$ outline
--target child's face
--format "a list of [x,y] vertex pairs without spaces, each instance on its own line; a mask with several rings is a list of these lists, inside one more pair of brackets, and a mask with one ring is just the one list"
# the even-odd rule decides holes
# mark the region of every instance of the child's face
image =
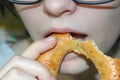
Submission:
[[119,37],[120,33],[120,0],[116,0],[113,2],[107,4],[101,5],[96,5],[92,6],[88,5],[77,4],[71,0],[44,0],[38,4],[30,5],[15,5],[26,27],[34,40],[41,39],[53,32],[62,33],[67,33],[65,32],[73,33],[73,35],[72,36],[76,38],[81,38],[80,35],[88,35],[84,37],[87,39],[90,39],[88,38],[95,40],[95,41],[97,45],[101,50],[105,52],[109,50],[114,43],[117,38]]

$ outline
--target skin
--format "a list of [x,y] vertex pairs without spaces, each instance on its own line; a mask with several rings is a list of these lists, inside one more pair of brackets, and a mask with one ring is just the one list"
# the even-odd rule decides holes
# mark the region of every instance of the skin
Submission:
[[[31,36],[34,41],[32,45],[25,50],[20,56],[16,56],[11,59],[0,72],[0,79],[3,80],[11,80],[15,79],[28,80],[52,80],[54,79],[49,72],[49,70],[43,65],[35,61],[35,60],[38,56],[41,53],[55,46],[56,42],[56,40],[54,37],[50,37],[46,38],[46,36],[54,32],[59,33],[64,33],[68,32],[71,33],[76,33],[78,34],[77,38],[76,35],[71,35],[77,39],[81,39],[80,35],[86,35],[88,36],[84,37],[85,40],[89,39],[93,39],[96,43],[99,49],[105,53],[110,50],[113,45],[120,34],[120,1],[118,0],[115,1],[110,3],[98,5],[89,5],[77,4],[71,0],[45,0],[37,4],[31,5],[15,5],[16,9],[20,15],[27,29]],[[85,60],[79,57],[73,53],[71,53],[66,56],[61,66],[61,70],[60,70],[62,73],[77,74],[82,72],[89,68]],[[35,78],[38,77],[38,79]],[[25,66],[20,66],[23,65]],[[69,66],[72,65],[74,66]]]

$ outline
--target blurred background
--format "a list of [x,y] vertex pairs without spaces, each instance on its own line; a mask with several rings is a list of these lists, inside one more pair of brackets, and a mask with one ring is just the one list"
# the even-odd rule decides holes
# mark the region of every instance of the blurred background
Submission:
[[4,40],[5,41],[11,45],[17,42],[18,41],[19,41],[27,37],[28,37],[27,32],[25,29],[25,28],[21,20],[18,15],[14,9],[15,8],[11,8],[13,7],[7,8],[10,7],[6,5],[6,8],[4,5],[0,4],[0,41]]

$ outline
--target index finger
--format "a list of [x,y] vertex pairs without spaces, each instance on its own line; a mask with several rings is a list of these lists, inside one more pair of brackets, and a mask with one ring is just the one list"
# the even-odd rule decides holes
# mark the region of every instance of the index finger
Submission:
[[23,56],[31,59],[35,59],[41,54],[39,53],[43,53],[43,52],[48,50],[55,46],[56,42],[56,41],[55,37],[51,36],[52,37],[49,37],[43,40],[36,41],[32,44],[31,44],[30,48],[29,46],[25,52],[22,53],[24,54],[20,54]]

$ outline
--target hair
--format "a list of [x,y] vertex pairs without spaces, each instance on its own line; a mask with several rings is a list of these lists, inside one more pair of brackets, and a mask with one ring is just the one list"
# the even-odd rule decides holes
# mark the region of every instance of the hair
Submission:
[[6,14],[6,10],[10,11],[13,15],[14,16],[17,18],[19,17],[12,3],[11,3],[7,0],[0,0],[0,12],[3,16],[4,15]]

